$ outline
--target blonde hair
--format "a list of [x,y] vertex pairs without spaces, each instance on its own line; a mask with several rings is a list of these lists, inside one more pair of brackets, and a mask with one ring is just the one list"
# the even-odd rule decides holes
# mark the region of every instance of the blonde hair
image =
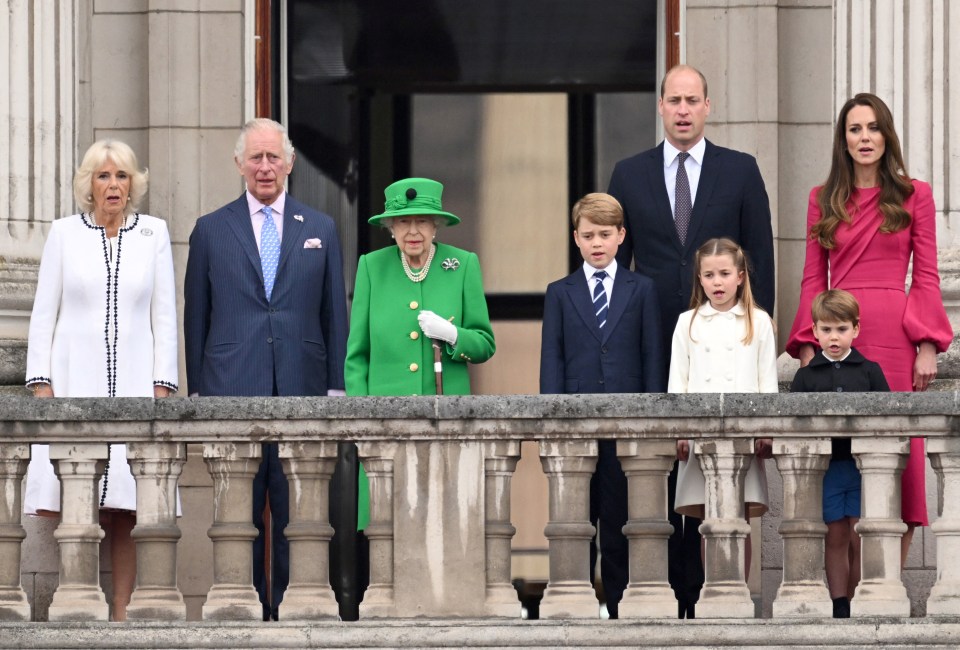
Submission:
[[92,212],[94,208],[92,192],[94,174],[110,159],[120,170],[126,172],[130,178],[129,200],[124,204],[124,214],[129,215],[136,211],[141,200],[146,195],[148,184],[148,171],[139,169],[137,158],[131,147],[120,140],[108,138],[93,143],[85,153],[81,163],[74,175],[73,184],[74,195],[81,212]]
[[255,118],[244,124],[239,135],[235,146],[234,157],[236,161],[241,161],[243,156],[246,145],[246,140],[248,133],[257,130],[272,130],[282,134],[282,147],[284,154],[284,162],[288,165],[292,163],[295,151],[285,126],[269,118]]
[[[700,282],[702,260],[706,257],[727,255],[731,257],[737,270],[743,274],[743,282],[737,287],[737,300],[743,305],[746,316],[746,334],[742,340],[743,345],[748,345],[752,342],[754,331],[753,313],[754,309],[761,309],[756,303],[751,290],[749,275],[749,262],[746,254],[738,244],[729,238],[712,238],[703,244],[696,252],[694,259],[694,279],[690,305],[694,312],[694,317],[702,305],[709,302],[709,298],[706,294]],[[695,319],[691,319],[690,332],[688,332],[692,340],[692,326]]]
[[624,217],[622,206],[617,199],[607,193],[589,193],[579,200],[573,207],[571,213],[572,224],[575,230],[579,228],[581,218],[585,218],[594,224],[600,226],[613,226],[619,229],[623,227]]

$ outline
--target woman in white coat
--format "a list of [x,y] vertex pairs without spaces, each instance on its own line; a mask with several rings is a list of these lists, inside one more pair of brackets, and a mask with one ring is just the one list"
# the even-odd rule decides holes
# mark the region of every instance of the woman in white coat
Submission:
[[[26,384],[37,397],[104,397],[127,396],[166,397],[177,390],[177,328],[174,276],[170,240],[165,221],[135,211],[147,190],[147,172],[139,170],[133,149],[120,141],[107,139],[94,143],[87,151],[74,177],[74,194],[81,213],[52,222],[43,253],[29,331]],[[100,487],[101,523],[110,539],[113,582],[113,620],[124,620],[136,574],[135,545],[130,534],[135,524],[136,491],[123,444],[111,444],[109,460]],[[60,509],[60,489],[45,445],[33,445],[23,506],[27,514],[58,516]]]

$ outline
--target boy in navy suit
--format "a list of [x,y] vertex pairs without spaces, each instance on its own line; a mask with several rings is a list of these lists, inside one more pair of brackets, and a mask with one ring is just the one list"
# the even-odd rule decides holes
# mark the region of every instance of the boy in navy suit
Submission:
[[[616,253],[626,234],[622,207],[616,199],[605,193],[590,193],[576,203],[572,209],[573,236],[584,260],[583,265],[569,276],[550,284],[546,292],[542,332],[540,390],[542,394],[664,392],[666,388],[659,305],[653,280],[617,264]],[[601,555],[601,575],[610,618],[617,618],[619,602],[628,582],[628,543],[621,530],[627,521],[627,481],[616,454],[616,440],[601,440],[596,471],[591,482],[591,522],[598,526]],[[591,576],[595,561],[592,553]]]
[[[844,290],[832,289],[818,294],[812,304],[813,331],[823,351],[796,372],[790,392],[851,392],[890,391],[882,370],[878,364],[863,357],[851,344],[859,333],[859,306],[856,297]],[[833,438],[830,463],[823,482],[823,518],[828,527],[825,542],[825,568],[835,618],[850,618],[850,602],[860,578],[860,539],[854,528],[860,517],[861,495],[861,475],[852,456],[850,438]]]

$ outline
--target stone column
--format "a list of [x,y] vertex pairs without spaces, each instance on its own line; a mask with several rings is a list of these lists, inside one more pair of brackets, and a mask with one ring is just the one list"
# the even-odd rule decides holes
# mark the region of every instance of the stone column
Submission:
[[823,478],[830,460],[831,444],[830,439],[792,439],[780,438],[773,441],[773,453],[783,481],[783,518],[779,530],[783,543],[783,579],[773,603],[774,618],[789,617],[803,618],[816,617],[830,617],[832,613],[832,602],[824,579],[825,535],[827,528],[823,522],[822,509]]
[[132,620],[151,620],[182,621],[186,620],[186,605],[177,584],[177,544],[182,534],[177,524],[177,507],[178,501],[177,484],[187,456],[185,443],[127,443],[127,457],[137,484],[137,522],[131,534],[136,543],[137,583],[127,610],[127,617]]
[[927,604],[927,616],[940,617],[960,617],[960,533],[960,440],[953,438],[931,438],[926,441],[927,451],[938,479],[938,519],[930,525],[936,537],[938,565],[937,570],[937,580],[931,591]]
[[262,620],[262,607],[252,581],[252,543],[258,533],[252,523],[252,482],[260,464],[261,448],[260,443],[204,443],[203,456],[213,480],[214,508],[214,523],[207,533],[213,542],[213,585],[202,608],[203,620]]
[[59,585],[53,597],[48,614],[48,621],[108,621],[109,609],[99,583],[99,546],[104,534],[99,525],[99,503],[98,484],[108,457],[108,444],[59,443],[49,445],[49,455],[61,485],[61,520],[54,534],[60,549],[60,568]]
[[753,618],[754,607],[745,578],[745,541],[750,532],[750,526],[745,518],[743,481],[754,453],[754,442],[750,439],[701,440],[694,443],[705,480],[705,518],[700,527],[705,546],[704,562],[705,580],[697,606],[697,617],[702,618]]
[[674,529],[668,519],[668,503],[667,480],[676,456],[676,442],[672,440],[626,440],[617,442],[617,453],[628,482],[628,521],[623,530],[629,541],[630,579],[619,606],[619,617],[624,618],[676,618],[677,606],[675,595],[668,581],[668,540]]
[[289,484],[289,523],[285,530],[290,549],[290,582],[278,610],[283,620],[308,620],[337,619],[339,615],[338,605],[329,580],[329,544],[334,532],[329,520],[329,486],[337,455],[337,442],[280,442],[279,456]]
[[358,449],[369,481],[370,493],[370,521],[365,533],[369,541],[370,570],[370,583],[360,605],[360,618],[377,618],[395,616],[394,583],[394,462],[398,444],[393,442],[358,443]]
[[0,142],[0,224],[5,234],[0,240],[0,385],[23,386],[27,330],[35,289],[38,264],[47,230],[52,219],[73,212],[72,180],[75,143],[75,76],[80,66],[75,63],[75,35],[83,34],[86,18],[77,1],[41,2],[15,0],[4,3],[0,18],[0,75],[8,92],[0,104],[0,118],[5,135]]
[[881,439],[853,438],[852,451],[862,475],[862,516],[855,528],[861,538],[861,579],[851,603],[851,617],[887,616],[908,617],[910,613],[910,601],[900,577],[901,538],[907,529],[901,518],[901,476],[909,451],[909,438],[887,438]]
[[26,444],[8,444],[0,443],[0,621],[29,621],[31,616],[30,604],[21,585],[20,567],[21,561],[21,544],[26,535],[21,523],[22,504],[21,497],[21,485],[30,457],[30,446]]
[[485,478],[485,504],[486,518],[485,525],[486,547],[486,607],[488,616],[519,618],[521,609],[517,593],[511,582],[511,541],[516,531],[511,522],[511,499],[510,482],[520,457],[520,441],[493,441],[485,444],[484,454]]
[[599,606],[590,577],[589,547],[595,531],[589,520],[589,484],[595,469],[598,450],[596,440],[561,442],[541,441],[539,445],[542,468],[548,479],[549,491],[549,520],[544,533],[549,542],[549,581],[540,606],[540,618],[598,618]]

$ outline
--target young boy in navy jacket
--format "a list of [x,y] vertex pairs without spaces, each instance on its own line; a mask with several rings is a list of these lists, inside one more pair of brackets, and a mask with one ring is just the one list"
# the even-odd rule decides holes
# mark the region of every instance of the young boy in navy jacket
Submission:
[[[653,280],[616,264],[616,253],[625,236],[623,209],[616,199],[605,193],[592,193],[583,197],[572,209],[573,236],[584,260],[583,265],[567,277],[550,284],[546,290],[542,332],[540,393],[619,393],[664,392],[666,388],[659,307]],[[616,454],[616,440],[601,440],[596,471],[591,482],[591,521],[599,528],[601,557],[601,576],[610,618],[618,618],[618,605],[629,579],[628,544],[621,530],[627,521],[627,481]]]
[[[880,365],[863,357],[851,344],[859,333],[859,306],[854,296],[844,290],[832,289],[820,293],[812,303],[813,332],[822,349],[808,364],[797,371],[791,386],[791,392],[853,392],[890,391]],[[861,491],[861,477],[851,453],[850,438],[833,438],[830,464],[824,478],[823,493],[823,517],[827,527],[825,554],[826,574],[835,618],[849,618],[850,602],[860,578],[860,539],[854,528],[860,517]]]

